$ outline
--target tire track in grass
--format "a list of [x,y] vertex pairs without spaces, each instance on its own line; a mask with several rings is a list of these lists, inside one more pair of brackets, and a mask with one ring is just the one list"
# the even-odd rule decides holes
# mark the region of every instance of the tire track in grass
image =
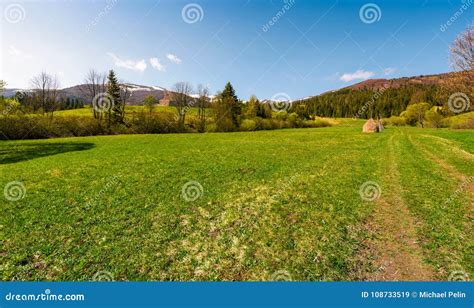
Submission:
[[[472,268],[472,246],[467,239],[472,238],[472,205],[468,198],[467,186],[470,180],[463,182],[466,177],[460,170],[459,156],[465,156],[460,152],[454,151],[450,148],[441,147],[427,143],[422,139],[417,140],[418,134],[406,137],[406,144],[405,155],[418,156],[416,161],[413,156],[411,162],[406,162],[405,167],[409,169],[417,168],[417,174],[410,175],[410,171],[404,173],[404,180],[408,183],[415,180],[414,187],[407,187],[407,192],[411,198],[408,203],[411,210],[424,224],[417,229],[426,257],[437,269],[437,276],[443,279],[448,279],[450,273],[457,270],[468,271]],[[462,183],[455,192],[457,181]],[[447,145],[448,140],[442,144]]]
[[442,138],[442,137],[424,134],[421,135],[421,136],[433,139],[443,144],[443,146],[448,147],[452,152],[456,153],[460,156],[464,157],[465,159],[473,161],[474,159],[474,155],[456,146],[454,142],[448,139]]
[[[422,143],[414,141],[411,135],[408,137],[409,141],[425,155],[430,160],[438,165],[448,173],[452,177],[458,180],[464,188],[467,193],[471,210],[474,208],[474,181],[472,180],[472,176],[470,177],[458,171],[455,167],[432,152],[427,149]],[[462,152],[455,151],[458,153],[462,153],[464,157],[474,157],[470,154],[461,150]],[[464,156],[467,154],[472,156]],[[421,135],[424,136],[430,136],[428,135]]]
[[368,242],[368,251],[364,252],[368,257],[373,259],[372,265],[376,267],[375,271],[371,273],[367,273],[363,279],[375,281],[425,281],[434,280],[435,276],[434,271],[431,267],[424,262],[422,249],[418,244],[418,239],[416,233],[416,222],[403,199],[395,147],[398,146],[398,140],[393,140],[400,137],[400,133],[398,130],[388,141],[387,165],[384,180],[385,184],[382,196],[378,200],[372,217],[368,223],[367,228],[372,235]]

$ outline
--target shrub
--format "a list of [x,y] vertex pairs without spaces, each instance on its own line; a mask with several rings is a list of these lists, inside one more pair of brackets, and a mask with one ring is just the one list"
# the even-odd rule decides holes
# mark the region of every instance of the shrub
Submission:
[[474,112],[470,112],[447,118],[445,119],[443,123],[447,126],[448,126],[455,129],[473,129],[474,127]]
[[443,127],[443,121],[444,117],[435,110],[429,110],[425,113],[425,117],[428,125],[430,127],[438,128]]
[[288,113],[285,111],[280,111],[282,112],[277,112],[275,116],[276,119],[284,121],[287,120],[288,116]]
[[386,120],[389,125],[396,126],[403,126],[407,125],[407,120],[405,117],[401,116],[393,116]]
[[242,131],[252,131],[256,130],[257,126],[257,125],[256,121],[249,119],[244,119],[241,124],[240,129]]
[[328,120],[321,118],[316,118],[313,123],[314,123],[314,126],[312,127],[328,127],[332,126],[332,123]]
[[132,120],[130,130],[136,133],[154,134],[165,133],[176,133],[180,131],[179,126],[177,120],[173,114],[169,113],[158,113],[151,116],[147,116],[143,113],[136,115]]

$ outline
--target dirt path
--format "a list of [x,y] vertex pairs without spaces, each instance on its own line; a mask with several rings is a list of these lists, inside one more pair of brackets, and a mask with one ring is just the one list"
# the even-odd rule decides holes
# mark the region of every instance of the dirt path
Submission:
[[364,279],[375,281],[411,281],[418,280],[427,281],[435,279],[435,272],[430,266],[424,263],[422,250],[418,243],[415,226],[416,222],[410,213],[402,197],[402,190],[396,157],[396,150],[397,142],[402,136],[399,131],[390,137],[388,147],[387,166],[385,172],[385,186],[382,187],[382,195],[376,202],[375,210],[372,217],[366,226],[372,236],[366,244],[368,250],[364,253],[372,258],[372,265],[376,268],[375,272],[367,273]]

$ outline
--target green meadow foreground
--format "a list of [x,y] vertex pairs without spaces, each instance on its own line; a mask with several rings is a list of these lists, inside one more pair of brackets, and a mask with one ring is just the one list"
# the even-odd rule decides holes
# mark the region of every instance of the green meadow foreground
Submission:
[[380,134],[361,134],[362,121],[329,128],[303,129],[217,134],[131,135],[6,142],[0,142],[0,184],[4,187],[12,182],[21,182],[24,188],[17,201],[8,201],[8,188],[1,200],[0,232],[2,241],[0,249],[0,270],[2,280],[91,280],[99,274],[115,280],[444,280],[474,274],[473,213],[474,141],[472,131],[408,128],[389,128]]

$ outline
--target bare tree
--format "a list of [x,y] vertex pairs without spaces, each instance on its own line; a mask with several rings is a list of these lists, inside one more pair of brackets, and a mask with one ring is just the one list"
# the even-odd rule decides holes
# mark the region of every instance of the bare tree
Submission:
[[443,89],[447,90],[447,93],[443,91],[440,96],[447,97],[457,92],[461,92],[470,97],[471,101],[474,100],[474,22],[468,28],[458,35],[450,47],[450,58],[453,69],[459,73],[451,75],[453,76],[444,82]]
[[474,70],[474,23],[472,23],[466,30],[459,35],[452,44],[450,48],[451,56],[451,63],[453,67],[456,71],[461,71],[465,72]]
[[95,69],[90,69],[86,76],[84,80],[84,85],[81,89],[90,100],[90,105],[93,111],[94,118],[99,119],[101,118],[101,114],[93,105],[93,101],[96,96],[101,93],[105,93],[107,89],[106,90],[107,80],[107,75],[104,73],[100,73],[94,70]]
[[179,128],[184,129],[185,117],[188,110],[191,99],[190,95],[192,91],[192,87],[189,83],[185,82],[179,82],[174,85],[171,95],[173,101],[177,110],[178,122]]
[[125,82],[121,81],[120,84],[120,101],[121,103],[119,107],[118,105],[118,112],[122,113],[121,114],[121,118],[124,119],[125,117],[125,107],[128,101],[132,95],[132,93],[129,87],[127,87]]
[[198,131],[202,133],[203,132],[205,131],[206,117],[206,109],[209,104],[209,92],[208,88],[200,84],[198,86],[198,94],[199,96],[197,101],[198,113]]
[[31,87],[34,92],[38,98],[40,102],[43,114],[47,113],[51,113],[51,118],[57,105],[59,85],[59,82],[56,76],[53,76],[45,72],[41,72],[41,73],[35,76],[31,80]]

